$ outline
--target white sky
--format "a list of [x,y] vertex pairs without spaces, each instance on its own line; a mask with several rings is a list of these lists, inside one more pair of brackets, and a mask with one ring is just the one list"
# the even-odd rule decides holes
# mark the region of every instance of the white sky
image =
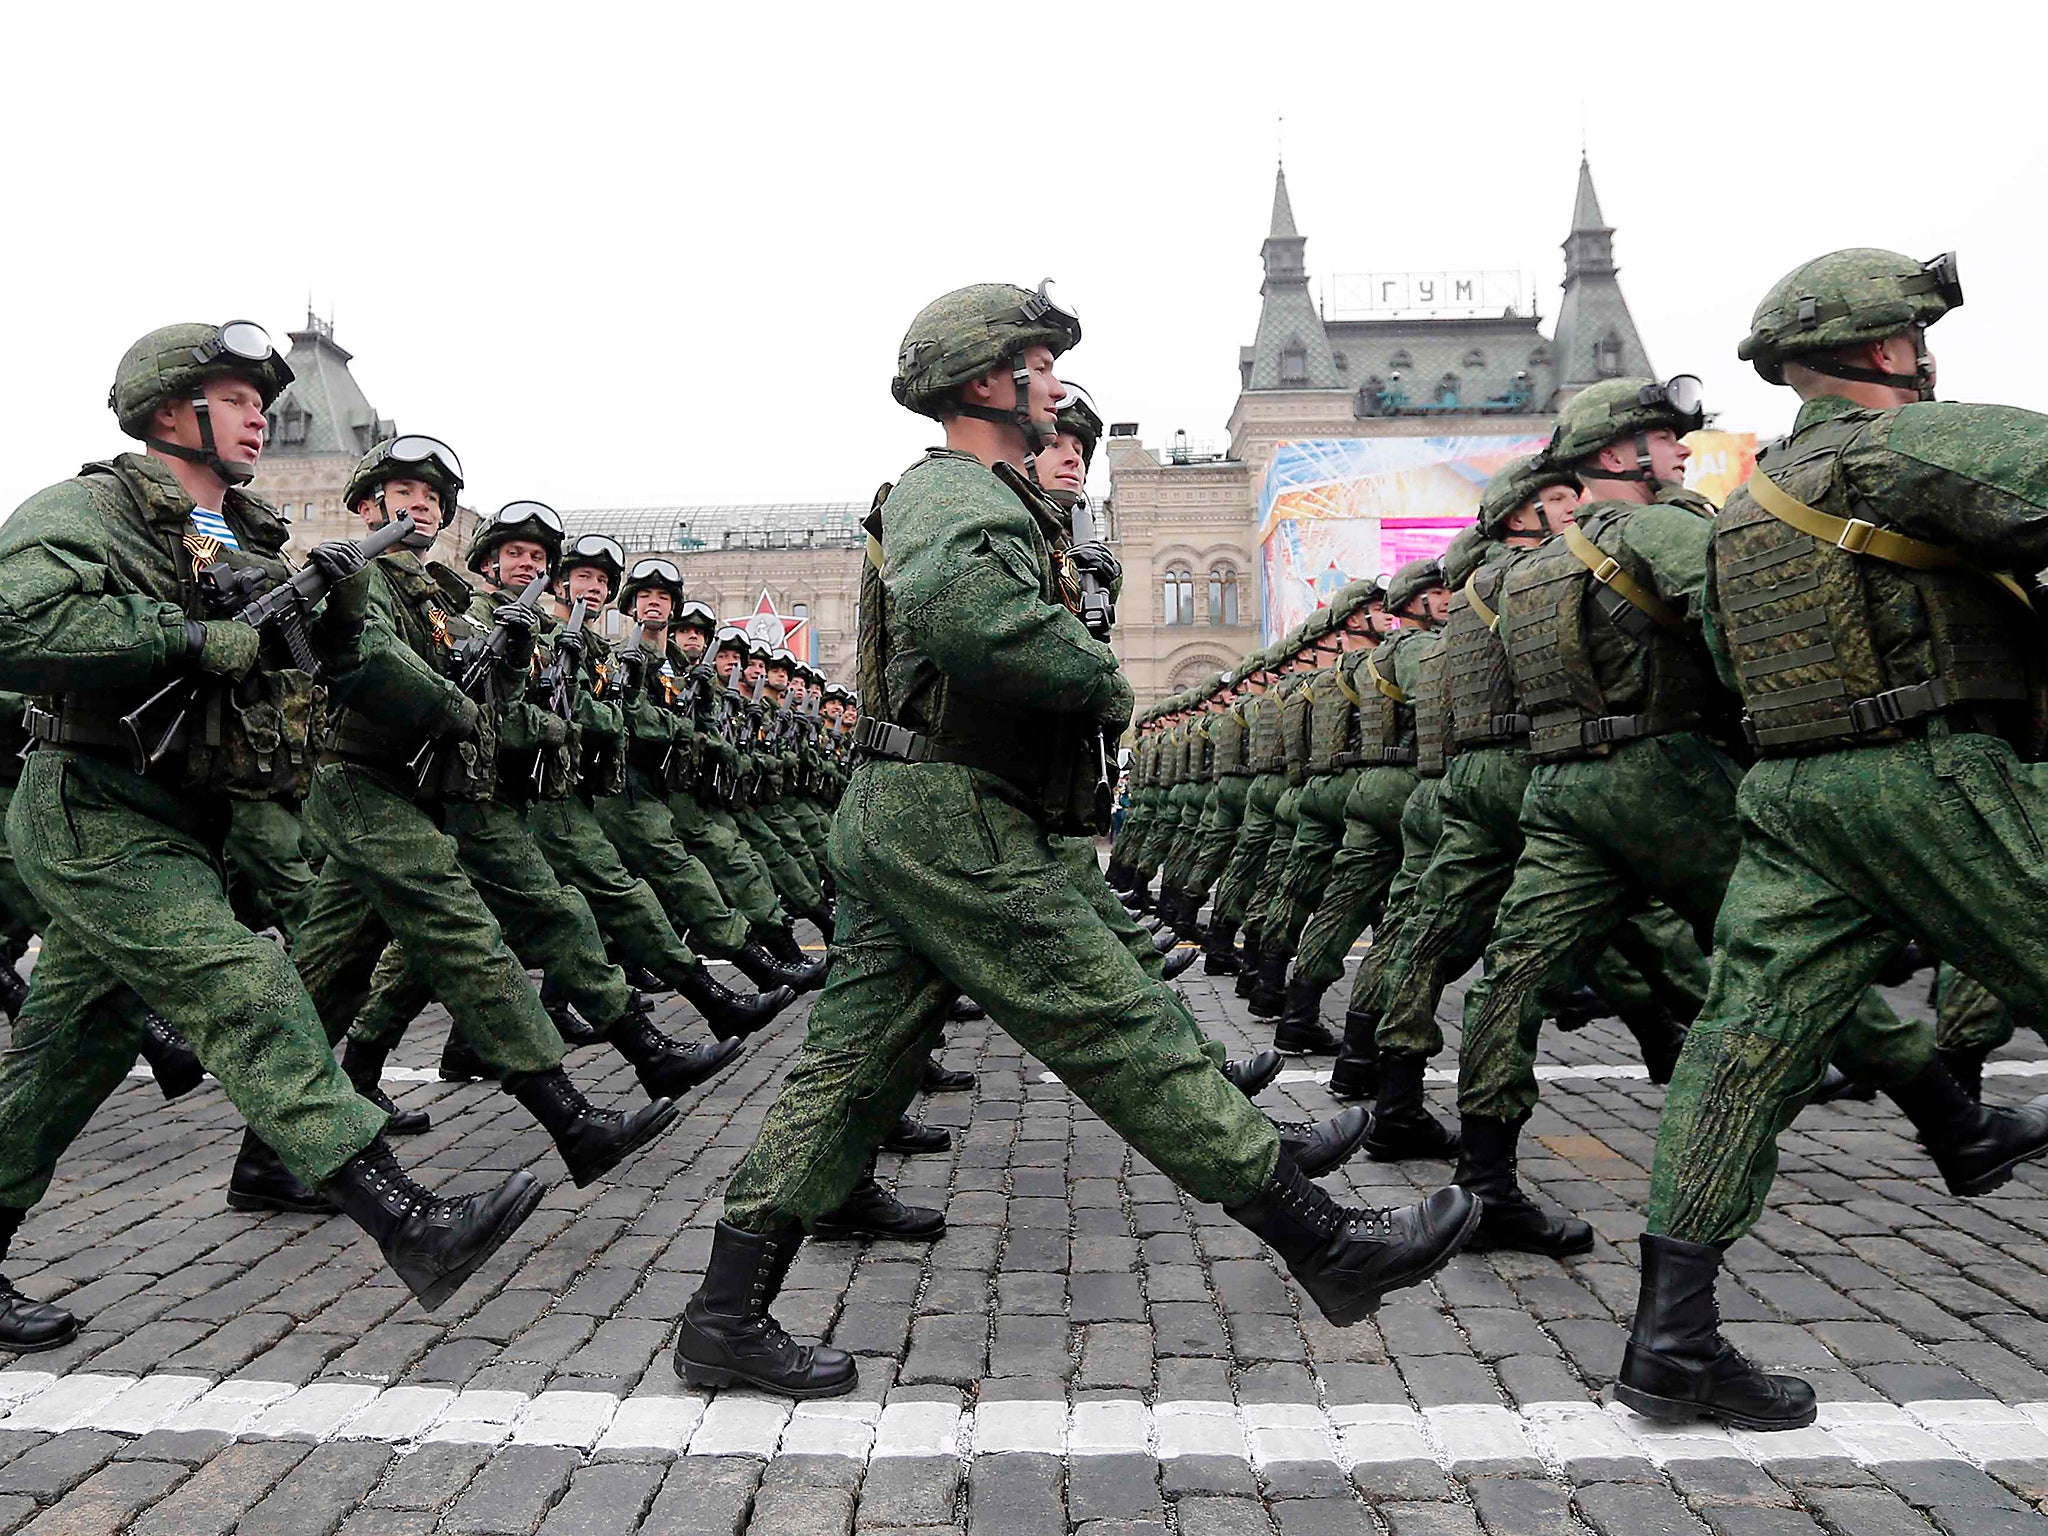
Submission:
[[[1217,440],[1237,391],[1236,351],[1253,337],[1279,116],[1311,276],[1390,269],[1521,268],[1548,322],[1555,311],[1582,124],[1629,301],[1657,369],[1701,373],[1723,426],[1777,433],[1791,413],[1733,354],[1757,298],[1798,260],[1844,244],[1959,252],[1970,305],[1935,331],[1945,395],[2048,407],[2038,370],[2048,311],[2041,273],[2048,139],[2039,69],[2048,23],[2031,5],[1573,5],[1560,32],[1531,6],[1324,6],[655,6],[37,7],[13,14],[0,64],[0,185],[11,367],[0,372],[0,413],[11,443],[0,506],[124,445],[102,403],[119,353],[153,324],[248,315],[283,337],[313,295],[381,413],[455,444],[480,507],[527,495],[569,506],[865,498],[932,437],[886,393],[900,334],[923,301],[966,281],[1055,279],[1087,332],[1062,369],[1156,446],[1176,428]],[[1028,44],[1067,22],[1068,47]]]

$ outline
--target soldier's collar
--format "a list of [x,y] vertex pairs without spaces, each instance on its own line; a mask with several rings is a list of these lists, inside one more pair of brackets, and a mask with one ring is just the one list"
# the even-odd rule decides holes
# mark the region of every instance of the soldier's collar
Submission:
[[1825,395],[1804,402],[1796,415],[1792,430],[1796,434],[1818,424],[1858,414],[1873,414],[1867,408],[1839,396]]

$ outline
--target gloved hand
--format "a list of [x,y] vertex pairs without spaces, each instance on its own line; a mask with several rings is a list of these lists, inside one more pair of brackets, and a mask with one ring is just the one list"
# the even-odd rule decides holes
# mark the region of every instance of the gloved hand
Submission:
[[493,616],[493,622],[503,624],[509,629],[531,635],[540,622],[538,610],[524,607],[515,602],[508,601],[498,607]]
[[[352,571],[334,579],[326,595],[323,613],[342,631],[358,629],[365,619],[371,582],[367,562],[358,561]],[[336,548],[352,550],[353,545],[338,542],[316,548],[309,557],[309,563],[317,563],[322,550]]]
[[1123,573],[1121,564],[1102,541],[1090,541],[1072,546],[1067,553],[1078,572],[1094,576],[1103,588],[1113,593],[1119,590]]
[[244,677],[257,663],[261,650],[261,635],[255,628],[234,619],[205,621],[186,619],[185,624],[186,654],[203,672],[236,679]]
[[568,672],[580,673],[589,643],[582,632],[571,633],[564,631],[554,642],[557,653],[566,658]]
[[307,555],[307,564],[319,570],[331,586],[339,585],[365,568],[368,563],[359,546],[352,541],[334,540],[324,542],[314,547]]
[[481,723],[481,711],[476,702],[456,691],[446,707],[443,727],[437,734],[442,739],[454,742],[470,740],[476,737]]

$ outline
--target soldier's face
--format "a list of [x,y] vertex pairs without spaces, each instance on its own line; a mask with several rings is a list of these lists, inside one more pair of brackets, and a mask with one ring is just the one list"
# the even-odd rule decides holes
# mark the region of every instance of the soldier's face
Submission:
[[1367,629],[1375,639],[1383,639],[1394,632],[1395,624],[1394,618],[1386,611],[1383,602],[1375,601],[1366,610]]
[[[443,515],[439,492],[425,481],[408,478],[395,478],[384,482],[381,488],[384,513],[394,520],[401,515],[411,517],[419,534],[431,538],[441,530]],[[373,495],[358,504],[358,513],[373,527],[382,520]]]
[[807,688],[803,678],[791,673],[788,683],[789,697],[793,703],[802,703],[807,696]]
[[762,658],[750,657],[743,668],[742,675],[744,682],[750,686],[759,681],[766,673],[766,663]]
[[657,626],[665,626],[672,613],[674,601],[667,591],[651,588],[636,594],[633,616],[641,622]]
[[[1021,358],[1029,377],[1026,402],[1033,420],[1050,423],[1054,419],[1057,402],[1064,397],[1065,389],[1055,375],[1053,354],[1048,347],[1038,343],[1026,349]],[[1000,410],[1015,409],[1019,404],[1012,365],[1007,364],[964,386],[966,396],[970,401]]]
[[1053,442],[1038,453],[1034,461],[1035,475],[1041,488],[1050,491],[1080,492],[1085,487],[1085,464],[1079,440],[1070,434],[1062,433]]
[[603,607],[610,595],[610,577],[602,568],[591,566],[578,566],[569,571],[566,578],[566,589],[569,602],[583,601],[593,609]]
[[849,704],[844,709],[842,718],[844,725],[849,729],[858,723],[860,712],[856,706]]
[[1425,590],[1422,601],[1426,611],[1431,620],[1438,624],[1446,622],[1453,595],[1449,587],[1433,586]]
[[678,632],[677,641],[680,650],[687,660],[694,663],[701,659],[708,645],[708,639],[700,629],[687,628]]
[[[246,380],[230,376],[208,380],[203,387],[216,455],[225,463],[254,466],[262,453],[267,426],[260,391]],[[196,449],[203,445],[193,402],[188,398],[158,406],[152,428],[158,438]]]
[[1658,480],[1674,483],[1683,482],[1684,467],[1691,455],[1690,449],[1674,431],[1666,428],[1659,428],[1647,433],[1646,438],[1650,456],[1652,472]]
[[770,664],[766,669],[769,686],[779,692],[789,689],[792,681],[790,672],[783,666]]
[[738,654],[730,649],[722,649],[713,657],[713,667],[718,677],[724,682],[730,682],[738,661]]
[[835,699],[827,699],[821,706],[821,716],[836,725],[844,715],[845,709],[843,702]]
[[523,588],[548,570],[548,552],[544,546],[534,540],[514,539],[499,546],[494,565],[496,584],[502,588]]

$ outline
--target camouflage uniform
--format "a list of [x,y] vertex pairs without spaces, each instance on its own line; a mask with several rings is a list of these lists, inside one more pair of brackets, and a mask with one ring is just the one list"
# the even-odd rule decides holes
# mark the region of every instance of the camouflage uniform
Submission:
[[290,944],[304,919],[316,875],[306,855],[304,830],[296,806],[277,801],[237,801],[224,851],[230,867],[229,897],[244,924],[258,930],[274,926]]

